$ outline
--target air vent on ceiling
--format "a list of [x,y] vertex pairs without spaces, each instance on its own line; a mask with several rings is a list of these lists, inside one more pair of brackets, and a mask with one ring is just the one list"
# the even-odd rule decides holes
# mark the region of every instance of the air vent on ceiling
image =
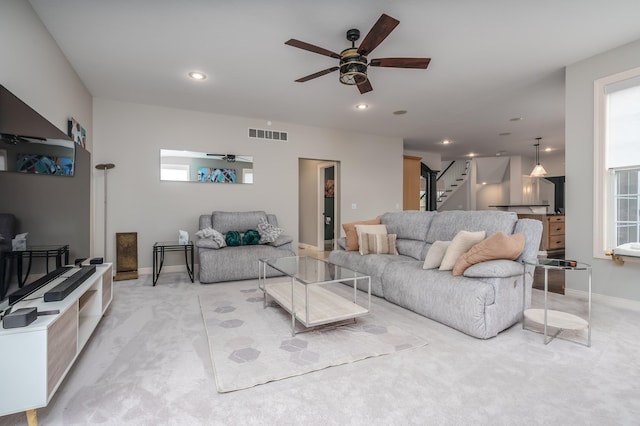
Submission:
[[249,128],[248,131],[248,137],[251,138],[263,139],[283,141],[288,141],[288,133],[286,132],[269,130]]

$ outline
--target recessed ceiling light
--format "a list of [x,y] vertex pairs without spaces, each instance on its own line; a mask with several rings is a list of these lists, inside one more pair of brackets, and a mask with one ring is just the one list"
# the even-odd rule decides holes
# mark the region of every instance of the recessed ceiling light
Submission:
[[549,147],[546,147],[544,151],[549,152],[553,150]]
[[442,143],[443,145],[447,145],[451,143],[451,141],[447,139],[443,140]]
[[514,122],[515,122],[523,120],[523,118],[521,117],[515,117],[508,120]]
[[472,152],[471,154],[470,152],[468,156],[470,157],[474,157],[476,154]]
[[359,110],[364,110],[368,108],[368,105],[366,104],[359,104],[354,107]]
[[486,185],[488,183],[486,182],[482,182],[482,185]]
[[199,80],[197,81],[205,80],[207,77],[204,73],[196,71],[193,71],[188,74],[190,78],[191,78],[194,80]]
[[398,110],[393,112],[394,115],[403,115],[407,113],[407,111],[405,110]]

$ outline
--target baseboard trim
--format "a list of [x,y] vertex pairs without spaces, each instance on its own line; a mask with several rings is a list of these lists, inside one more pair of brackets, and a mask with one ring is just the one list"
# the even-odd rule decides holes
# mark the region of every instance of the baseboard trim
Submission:
[[[595,293],[592,293],[592,301],[596,301],[610,306],[627,309],[640,312],[640,301],[599,294]],[[586,300],[588,299],[588,292],[580,290],[565,288],[565,294],[574,297]]]

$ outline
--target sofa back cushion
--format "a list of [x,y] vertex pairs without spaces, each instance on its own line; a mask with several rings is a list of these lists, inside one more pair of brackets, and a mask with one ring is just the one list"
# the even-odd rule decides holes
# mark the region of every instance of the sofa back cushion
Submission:
[[423,260],[426,252],[426,247],[425,240],[433,219],[436,215],[436,212],[403,211],[401,212],[389,212],[385,213],[380,217],[381,223],[386,225],[389,234],[397,234],[396,247],[399,254],[411,257],[418,260]]
[[433,219],[426,237],[427,243],[432,244],[436,241],[450,241],[462,230],[471,232],[486,231],[486,237],[490,236],[495,233],[500,232],[510,235],[514,233],[514,228],[518,220],[516,212],[496,211],[487,210],[483,211],[447,211],[439,212]]
[[236,231],[243,233],[251,229],[256,230],[258,223],[262,220],[267,221],[267,214],[263,211],[239,212],[226,212],[214,211],[211,216],[212,220],[211,227],[221,233],[225,234],[230,231]]
[[380,218],[382,224],[386,225],[389,234],[396,234],[398,239],[403,239],[416,240],[424,242],[433,219],[436,215],[436,212],[403,211],[401,212],[388,212],[383,214]]

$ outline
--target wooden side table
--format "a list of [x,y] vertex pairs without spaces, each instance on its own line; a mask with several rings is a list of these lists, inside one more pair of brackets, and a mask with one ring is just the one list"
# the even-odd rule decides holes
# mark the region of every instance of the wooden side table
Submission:
[[[584,263],[559,259],[538,259],[536,262],[524,261],[523,281],[526,273],[526,265],[544,269],[545,274],[544,297],[544,309],[524,309],[526,297],[526,290],[523,285],[523,329],[535,331],[526,327],[526,321],[527,319],[533,322],[543,325],[544,344],[547,344],[556,337],[590,347],[591,343],[591,316],[592,294],[592,269],[590,265]],[[573,271],[586,271],[588,276],[588,316],[587,320],[571,313],[548,309],[548,279],[550,270]],[[565,330],[583,330],[587,329],[587,340],[586,344],[578,341],[559,337],[560,333]],[[548,327],[557,328],[556,332],[551,336],[548,335]]]

